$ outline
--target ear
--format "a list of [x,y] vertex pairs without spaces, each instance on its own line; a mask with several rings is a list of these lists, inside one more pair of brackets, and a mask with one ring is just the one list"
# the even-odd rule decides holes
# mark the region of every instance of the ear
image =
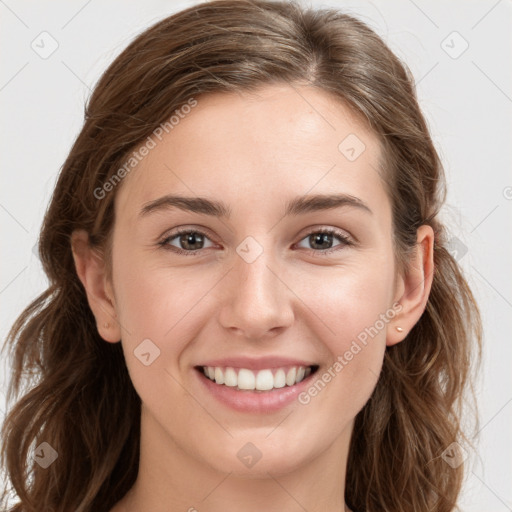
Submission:
[[120,328],[118,324],[113,291],[112,286],[107,278],[105,261],[99,252],[90,246],[88,233],[83,230],[75,230],[71,236],[71,246],[77,274],[85,289],[89,305],[95,317],[98,331],[101,337],[106,341],[114,343],[120,341],[121,337]]
[[[434,242],[434,231],[429,225],[421,225],[417,231],[417,245],[404,276],[399,276],[395,301],[400,303],[402,308],[389,324],[387,335],[386,345],[391,346],[401,342],[419,320],[426,307],[432,285],[434,270],[433,250]],[[396,327],[402,327],[402,332],[397,331]]]

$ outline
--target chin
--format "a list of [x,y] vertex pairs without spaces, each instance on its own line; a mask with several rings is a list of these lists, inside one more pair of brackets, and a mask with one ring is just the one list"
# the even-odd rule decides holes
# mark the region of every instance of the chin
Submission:
[[298,467],[306,462],[306,455],[299,449],[300,443],[288,452],[281,449],[277,450],[268,442],[254,440],[254,442],[246,441],[240,442],[236,441],[232,443],[235,446],[226,446],[221,454],[214,454],[210,453],[208,457],[203,459],[205,463],[209,463],[214,469],[222,473],[230,473],[234,476],[244,478],[254,479],[263,478],[268,479],[268,475],[284,475],[296,470]]

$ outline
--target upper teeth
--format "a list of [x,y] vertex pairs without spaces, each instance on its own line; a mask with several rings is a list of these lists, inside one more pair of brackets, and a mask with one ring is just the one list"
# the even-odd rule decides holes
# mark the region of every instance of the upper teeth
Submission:
[[295,366],[287,368],[271,369],[264,369],[260,370],[256,373],[251,370],[243,368],[237,369],[230,367],[223,368],[219,367],[203,366],[204,375],[218,384],[223,384],[230,387],[237,387],[241,390],[258,390],[263,391],[270,390],[274,388],[281,388],[286,385],[291,386],[300,382],[311,373],[311,367]]

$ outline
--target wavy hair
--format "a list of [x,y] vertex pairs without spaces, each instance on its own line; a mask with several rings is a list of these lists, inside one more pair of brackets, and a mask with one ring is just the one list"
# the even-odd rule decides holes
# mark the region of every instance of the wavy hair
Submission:
[[[14,399],[2,427],[2,466],[11,484],[3,493],[4,508],[9,493],[20,499],[8,512],[108,512],[134,484],[138,471],[141,403],[128,374],[120,343],[106,343],[99,335],[86,295],[75,269],[69,236],[75,229],[87,230],[91,245],[102,253],[110,266],[115,189],[98,201],[96,192],[122,166],[127,156],[189,99],[210,92],[251,91],[270,83],[305,84],[334,95],[367,123],[380,140],[383,150],[382,171],[392,205],[395,255],[401,269],[406,268],[409,254],[415,248],[417,227],[428,223],[435,231],[433,283],[425,312],[403,342],[386,348],[382,371],[372,396],[356,417],[349,450],[345,497],[350,507],[360,512],[448,512],[455,509],[463,480],[465,464],[453,468],[443,460],[442,453],[452,442],[469,443],[462,424],[466,390],[474,393],[472,363],[480,363],[482,330],[479,310],[459,264],[447,249],[448,234],[438,215],[445,200],[444,171],[417,101],[412,74],[374,31],[360,20],[331,8],[315,9],[290,2],[255,0],[219,0],[196,5],[159,21],[133,40],[103,73],[85,107],[84,123],[63,165],[40,231],[39,254],[49,287],[26,307],[10,329],[4,348],[8,347],[12,371],[7,399]],[[30,455],[31,448],[47,441],[58,453],[58,460],[43,470]]]

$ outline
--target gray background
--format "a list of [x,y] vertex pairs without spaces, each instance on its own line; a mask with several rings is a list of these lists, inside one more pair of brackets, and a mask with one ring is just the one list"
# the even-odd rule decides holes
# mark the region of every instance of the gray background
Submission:
[[[451,229],[454,249],[481,306],[485,328],[483,372],[477,386],[481,427],[477,457],[472,457],[461,503],[462,510],[470,512],[512,512],[512,440],[510,434],[512,422],[512,344],[509,337],[512,324],[512,240],[512,177],[511,173],[512,53],[511,35],[512,5],[511,0],[433,2],[405,0],[368,2],[307,2],[313,6],[331,5],[360,17],[382,35],[393,51],[407,63],[416,78],[418,95],[447,172],[448,200],[443,214]],[[84,103],[100,74],[130,41],[146,27],[165,16],[198,2],[132,1],[47,1],[35,2],[0,0],[0,40],[2,47],[0,74],[0,104],[2,114],[0,212],[1,263],[0,270],[0,332],[2,344],[10,326],[28,303],[47,287],[39,260],[33,250],[55,179],[82,124]],[[2,389],[4,395],[8,366],[4,359],[0,366]],[[1,395],[0,407],[4,409],[4,399]]]

